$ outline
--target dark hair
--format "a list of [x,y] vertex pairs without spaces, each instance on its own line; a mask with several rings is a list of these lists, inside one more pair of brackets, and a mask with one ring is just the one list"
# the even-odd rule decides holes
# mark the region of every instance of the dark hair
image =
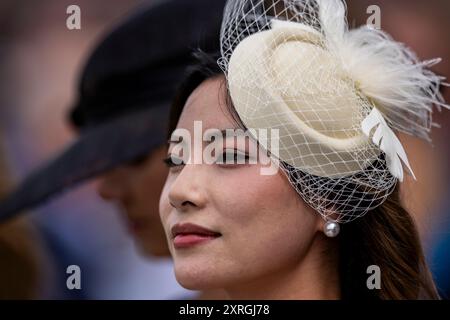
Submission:
[[212,53],[208,54],[200,50],[196,50],[193,55],[197,63],[188,67],[186,73],[185,79],[181,83],[175,95],[170,111],[167,137],[169,138],[171,134],[175,129],[185,104],[187,100],[194,90],[204,81],[210,78],[223,74],[217,62],[220,53]]
[[[342,226],[342,230],[339,236],[339,272],[341,287],[341,294],[343,299],[439,299],[438,295],[424,256],[418,232],[413,219],[401,204],[398,187],[397,186],[383,204],[372,210],[363,217]],[[203,81],[223,74],[217,64],[217,55],[209,55],[202,52],[195,52],[198,63],[191,68],[185,80],[179,90],[171,109],[169,135],[175,128],[184,106],[189,96]],[[372,265],[377,265],[381,271],[381,290],[368,290],[366,282],[368,277],[367,268]],[[227,108],[240,127],[245,128],[232,104],[231,99],[227,93]],[[309,174],[301,172],[301,179],[308,179]],[[367,199],[368,204],[374,199]],[[328,179],[332,183],[332,179]]]

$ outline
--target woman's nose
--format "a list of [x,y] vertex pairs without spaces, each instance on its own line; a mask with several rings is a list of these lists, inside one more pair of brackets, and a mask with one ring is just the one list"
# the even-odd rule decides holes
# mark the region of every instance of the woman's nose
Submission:
[[185,212],[189,210],[194,210],[203,208],[206,203],[206,190],[207,186],[202,178],[205,164],[187,164],[183,168],[176,177],[171,186],[168,196],[170,204],[179,211]]

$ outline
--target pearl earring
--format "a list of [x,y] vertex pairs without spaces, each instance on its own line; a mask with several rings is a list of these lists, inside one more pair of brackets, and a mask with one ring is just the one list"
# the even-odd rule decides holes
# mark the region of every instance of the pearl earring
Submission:
[[340,232],[340,228],[339,224],[335,221],[330,220],[326,222],[324,226],[324,234],[328,237],[332,238],[336,237],[339,233]]

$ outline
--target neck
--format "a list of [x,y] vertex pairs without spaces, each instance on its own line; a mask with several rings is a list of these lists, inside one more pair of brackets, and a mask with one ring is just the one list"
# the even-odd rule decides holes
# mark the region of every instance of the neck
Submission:
[[319,233],[316,237],[307,254],[299,261],[287,267],[265,275],[234,287],[230,287],[225,290],[230,299],[237,300],[246,299],[269,300],[276,300],[280,299],[287,300],[331,300],[340,298],[340,289],[338,265],[337,244],[336,240],[326,238],[323,234]]

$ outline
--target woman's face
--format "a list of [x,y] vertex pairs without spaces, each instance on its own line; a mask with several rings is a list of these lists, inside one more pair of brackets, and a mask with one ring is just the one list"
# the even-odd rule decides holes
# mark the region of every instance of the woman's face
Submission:
[[[189,164],[171,167],[160,200],[160,214],[173,258],[176,277],[180,284],[190,289],[224,288],[247,284],[278,272],[286,271],[297,266],[308,251],[320,226],[320,216],[302,202],[280,169],[276,175],[261,175],[261,164],[204,164]],[[225,86],[221,77],[217,77],[204,82],[189,96],[176,128],[186,129],[194,138],[194,121],[202,121],[203,132],[210,128],[222,130],[229,128],[237,128],[225,105]],[[214,231],[215,235],[199,234],[193,229],[179,229],[175,238],[172,233],[174,225],[184,225],[189,223]],[[245,147],[236,146],[238,155],[249,151]],[[175,148],[172,142],[169,149],[169,156]],[[226,154],[235,151],[227,145]],[[260,151],[259,156],[268,157]],[[195,151],[191,145],[191,155]]]

